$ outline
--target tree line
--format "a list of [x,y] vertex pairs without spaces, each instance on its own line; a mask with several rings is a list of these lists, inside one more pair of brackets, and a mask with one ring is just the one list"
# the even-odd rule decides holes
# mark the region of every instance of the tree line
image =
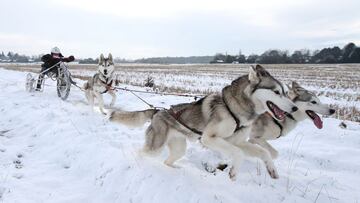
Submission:
[[296,50],[291,54],[287,51],[285,51],[274,49],[266,51],[260,55],[253,54],[246,56],[240,53],[237,55],[231,55],[219,53],[215,55],[213,59],[210,63],[252,63],[275,64],[281,64],[294,63],[298,64],[309,63],[360,63],[360,47],[358,47],[352,42],[344,46],[342,49],[337,46],[314,51],[312,53],[309,49]]
[[213,58],[213,56],[191,56],[187,57],[155,57],[138,59],[132,62],[139,63],[145,63],[164,64],[184,64],[209,63]]
[[[219,53],[214,56],[200,56],[178,57],[159,57],[145,58],[134,60],[129,60],[118,58],[113,59],[117,63],[146,63],[169,64],[205,63],[252,63],[275,64],[298,63],[296,64],[309,63],[360,63],[360,46],[359,48],[353,42],[346,44],[342,49],[336,46],[314,51],[311,51],[307,49],[297,50],[291,54],[287,51],[273,49],[266,51],[260,55],[254,54],[246,56],[244,54],[232,55]],[[17,62],[21,63],[34,62],[41,62],[41,55],[28,56],[10,52],[6,53],[2,52],[0,54],[0,62]],[[99,59],[87,58],[82,59],[76,59],[77,62],[81,64],[97,64]]]
[[[12,52],[8,52],[6,55],[3,51],[1,52],[0,53],[0,63],[30,63],[35,62],[33,63],[40,62],[41,62],[41,57],[45,54],[42,54],[30,56],[25,55]],[[76,59],[74,60],[80,64],[96,64],[98,63],[98,59],[88,58],[85,58],[81,59]],[[125,59],[115,58],[115,62],[120,63],[129,62],[131,61],[126,61]]]
[[34,62],[40,62],[41,56],[41,55],[28,56],[19,54],[17,53],[9,52],[6,54],[2,51],[0,54],[0,62],[17,62],[21,63]]

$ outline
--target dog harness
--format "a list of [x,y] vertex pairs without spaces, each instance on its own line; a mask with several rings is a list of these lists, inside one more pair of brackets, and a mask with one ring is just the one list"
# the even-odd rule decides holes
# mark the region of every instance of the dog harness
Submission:
[[237,131],[242,129],[246,127],[242,125],[240,125],[240,121],[231,110],[227,104],[223,96],[223,101],[225,105],[226,108],[235,121],[236,123],[236,129],[235,127],[234,133],[237,132]]
[[166,111],[178,122],[185,127],[194,133],[200,135],[202,135],[202,132],[194,128],[192,128],[184,123],[184,122],[181,121],[180,116],[185,112],[186,108],[184,108],[176,112],[171,108],[170,109]]
[[[178,122],[185,127],[194,133],[200,135],[202,135],[203,132],[200,131],[187,125],[183,122],[182,122],[180,118],[182,114],[186,111],[186,108],[184,108],[176,112],[175,112],[173,108],[170,108],[170,109],[166,111]],[[235,121],[236,123],[236,127],[233,133],[237,132],[237,131],[242,129],[246,127],[242,125],[240,125],[240,121],[230,109],[224,99],[223,100],[226,108]]]
[[99,80],[105,85],[106,90],[103,92],[100,93],[102,94],[106,93],[110,90],[112,90],[112,87],[113,79],[110,79],[110,82],[107,77],[106,80],[107,81],[103,81],[99,76]]

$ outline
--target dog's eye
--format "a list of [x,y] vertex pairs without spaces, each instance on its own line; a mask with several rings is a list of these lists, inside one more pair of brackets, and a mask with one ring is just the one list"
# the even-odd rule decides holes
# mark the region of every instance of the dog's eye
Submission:
[[276,90],[277,91],[274,91],[275,94],[280,95],[280,92]]
[[317,104],[317,102],[315,101],[310,102],[313,104]]

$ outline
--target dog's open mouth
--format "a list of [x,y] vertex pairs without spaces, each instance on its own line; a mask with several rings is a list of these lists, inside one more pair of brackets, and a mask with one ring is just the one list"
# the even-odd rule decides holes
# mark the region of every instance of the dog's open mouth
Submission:
[[284,120],[285,116],[285,112],[282,110],[280,108],[270,101],[267,101],[266,103],[268,107],[271,111],[275,117],[276,119],[280,120]]
[[321,119],[315,112],[310,110],[307,110],[305,111],[308,116],[313,120],[314,124],[318,129],[322,129],[323,125],[323,123]]

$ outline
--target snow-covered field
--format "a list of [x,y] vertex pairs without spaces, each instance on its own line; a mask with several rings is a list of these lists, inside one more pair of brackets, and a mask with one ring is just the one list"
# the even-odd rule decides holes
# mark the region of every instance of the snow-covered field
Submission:
[[[263,66],[273,75],[278,79],[285,84],[291,84],[292,81],[296,81],[306,88],[314,92],[323,100],[331,104],[338,111],[331,117],[335,118],[360,122],[360,64],[267,64]],[[150,77],[154,79],[156,90],[164,92],[176,92],[198,94],[206,94],[220,91],[226,85],[239,76],[248,72],[249,64],[176,64],[171,65],[157,64],[116,64],[116,73],[120,82],[124,84],[139,86],[144,86],[146,78]],[[82,65],[69,63],[73,76],[82,78],[91,77],[97,70],[97,65]],[[14,70],[31,71],[37,73],[40,68],[40,64],[4,64],[4,67]]]
[[[216,171],[215,174],[207,172],[204,168],[204,162],[212,166],[222,160],[219,155],[203,147],[198,143],[190,143],[185,157],[177,162],[178,168],[172,168],[162,165],[166,152],[159,157],[141,157],[137,152],[142,146],[145,127],[130,129],[119,124],[111,123],[96,110],[92,111],[85,101],[85,97],[80,90],[73,88],[67,101],[61,101],[57,96],[53,82],[48,81],[43,93],[31,93],[25,92],[24,82],[26,73],[0,69],[0,202],[157,202],[312,202],[360,202],[360,123],[347,122],[348,128],[342,129],[338,126],[341,121],[331,118],[324,118],[324,128],[320,131],[309,121],[305,121],[287,136],[271,143],[281,152],[275,163],[280,176],[278,180],[270,179],[263,165],[255,160],[244,162],[236,182],[229,180],[227,172]],[[116,106],[125,110],[144,110],[147,106],[128,92],[119,92]],[[139,94],[153,105],[167,107],[172,104],[192,101],[192,98]],[[110,102],[110,97],[105,97],[106,101]]]

